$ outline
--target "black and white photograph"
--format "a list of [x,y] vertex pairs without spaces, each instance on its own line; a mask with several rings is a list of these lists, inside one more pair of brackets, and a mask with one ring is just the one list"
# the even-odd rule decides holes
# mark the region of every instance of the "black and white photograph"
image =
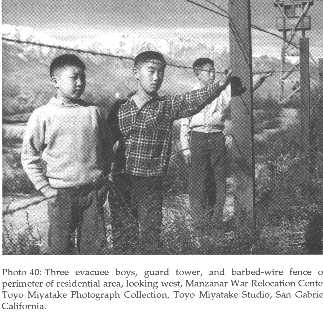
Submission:
[[323,1],[313,0],[72,0],[2,0],[2,255],[306,255],[323,254]]

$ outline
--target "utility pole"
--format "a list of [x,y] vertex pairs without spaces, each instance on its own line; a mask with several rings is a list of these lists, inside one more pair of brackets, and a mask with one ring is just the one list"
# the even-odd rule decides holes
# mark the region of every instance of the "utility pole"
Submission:
[[230,62],[233,73],[232,75],[231,90],[232,95],[231,104],[232,133],[233,141],[232,153],[234,184],[234,204],[238,236],[241,241],[241,246],[246,245],[246,248],[251,249],[255,239],[256,225],[255,200],[254,158],[253,121],[252,66],[251,33],[251,21],[250,0],[229,0],[230,52]]

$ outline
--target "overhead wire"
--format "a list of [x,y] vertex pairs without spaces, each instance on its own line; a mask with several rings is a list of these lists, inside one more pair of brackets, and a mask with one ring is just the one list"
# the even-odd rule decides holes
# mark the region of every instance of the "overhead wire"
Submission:
[[[104,56],[108,57],[117,58],[121,60],[128,60],[132,61],[135,59],[131,56],[117,55],[111,53],[101,52],[76,48],[66,47],[60,45],[46,44],[37,42],[29,41],[25,41],[17,39],[13,39],[2,37],[2,40],[24,44],[29,44],[38,46],[64,50],[71,51],[79,53],[86,53],[98,56]],[[202,4],[196,2],[192,0],[186,0],[186,1],[227,19],[229,19],[230,25],[233,35],[237,38],[237,42],[243,54],[244,58],[248,61],[247,52],[244,46],[241,45],[241,40],[239,40],[235,25],[229,15],[228,11],[221,6],[209,0],[203,0],[207,3],[213,6],[222,12],[220,12],[212,9]],[[284,40],[284,38],[274,33],[252,24],[251,27],[252,28],[271,35],[279,39]],[[256,71],[252,74],[265,74],[270,72],[277,73],[290,72],[290,70],[279,71],[275,70],[265,70],[261,71]],[[192,67],[190,66],[181,65],[170,62],[167,62],[167,65],[173,67],[183,69],[192,69]],[[299,47],[295,42],[289,43],[298,49]],[[216,71],[215,73],[219,74],[223,74],[225,71]],[[310,55],[311,58],[314,63],[317,64],[313,57]],[[292,72],[297,72],[298,70]]]
[[243,43],[243,42],[239,36],[239,35],[236,29],[235,25],[231,20],[229,16],[221,13],[212,9],[208,8],[208,7],[191,0],[185,0],[188,2],[207,10],[221,16],[226,18],[229,19],[229,26],[232,32],[232,33],[236,39],[236,43],[237,43],[242,53],[246,63],[250,66],[248,56],[248,51],[247,53],[246,48]]
[[[117,55],[109,53],[83,49],[68,47],[59,45],[47,44],[26,40],[13,39],[5,37],[2,37],[2,40],[9,42],[13,42],[23,44],[28,44],[37,46],[63,50],[76,52],[77,53],[83,53],[90,54],[96,56],[101,56],[115,58],[122,60],[125,60],[134,61],[134,57],[127,56],[121,55]],[[170,62],[166,62],[167,65],[171,67],[179,68],[184,69],[192,69],[192,67],[188,66],[181,65]],[[214,73],[225,73],[222,71],[217,71]]]
[[[79,53],[85,53],[100,56],[115,58],[123,60],[127,60],[134,61],[134,58],[132,57],[121,55],[115,55],[110,53],[106,53],[89,50],[73,48],[68,47],[59,45],[47,44],[36,42],[31,41],[27,41],[2,37],[2,40],[5,41],[17,43],[37,46],[63,50],[67,51],[71,51]],[[282,70],[267,70],[256,71],[252,73],[255,74],[266,74],[271,72],[273,73],[290,72],[290,70],[280,71]],[[173,67],[192,70],[192,67],[171,63],[168,62],[167,65]],[[220,74],[222,74],[226,72],[224,71],[215,71],[215,73]]]
[[[226,10],[221,6],[209,0],[204,0],[204,1],[220,10],[221,12],[212,9],[202,4],[196,2],[192,0],[185,0],[188,2],[202,8],[207,10],[217,15],[221,16],[225,18],[230,19],[228,11]],[[251,28],[265,33],[284,41],[287,43],[287,42],[284,38],[284,37],[263,28],[259,26],[252,24],[251,23]],[[288,44],[291,45],[296,48],[299,49],[299,45],[293,41],[289,41]],[[310,54],[310,58],[313,63],[317,66],[317,62],[311,53]]]

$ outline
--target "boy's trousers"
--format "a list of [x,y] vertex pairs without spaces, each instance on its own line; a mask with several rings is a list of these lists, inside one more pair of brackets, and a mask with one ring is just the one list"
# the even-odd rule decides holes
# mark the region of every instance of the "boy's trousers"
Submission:
[[[107,194],[107,187],[103,182],[99,185],[94,185],[90,184],[85,186],[68,188],[63,188],[57,189],[58,192],[56,196],[48,201],[49,230],[48,234],[49,254],[69,254],[77,248],[80,254],[104,254],[107,247],[106,231],[104,217],[104,205]],[[76,243],[70,238],[77,232]]]
[[203,225],[209,223],[210,219],[217,225],[221,224],[223,217],[223,212],[226,194],[226,155],[225,138],[222,132],[214,133],[193,132],[191,134],[191,166],[189,180],[189,196],[191,209],[191,213],[193,221],[193,226],[198,227],[203,227]]
[[162,177],[141,177],[124,174],[114,176],[114,180],[119,194],[117,197],[122,199],[116,207],[116,202],[111,202],[112,216],[112,226],[114,247],[117,253],[131,253],[152,254],[160,252],[161,243],[160,238],[162,222]]

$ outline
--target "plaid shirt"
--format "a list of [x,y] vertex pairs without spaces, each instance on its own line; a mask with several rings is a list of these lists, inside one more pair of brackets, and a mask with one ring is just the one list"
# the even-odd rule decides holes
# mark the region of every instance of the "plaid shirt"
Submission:
[[182,95],[160,97],[158,95],[146,103],[139,109],[132,98],[128,98],[125,102],[120,105],[118,112],[118,122],[124,149],[124,156],[120,171],[124,172],[137,176],[142,176],[146,177],[153,176],[160,176],[164,174],[167,168],[171,150],[172,126],[174,120],[191,116],[202,109],[220,94],[225,87],[221,86],[217,83],[213,83],[201,89],[186,93]]

